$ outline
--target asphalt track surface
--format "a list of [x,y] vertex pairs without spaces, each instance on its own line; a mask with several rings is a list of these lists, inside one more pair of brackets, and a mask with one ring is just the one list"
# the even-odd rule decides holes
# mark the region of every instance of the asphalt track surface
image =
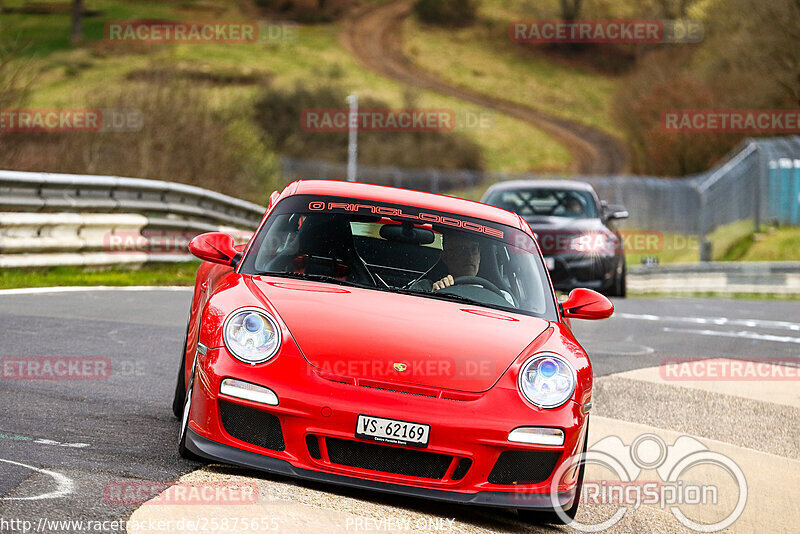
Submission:
[[[108,498],[108,488],[123,481],[171,481],[202,466],[179,458],[176,445],[178,423],[171,414],[171,401],[190,296],[189,288],[142,290],[87,290],[26,294],[0,291],[0,358],[56,356],[108,358],[112,373],[103,380],[0,380],[0,532],[21,532],[10,520],[30,520],[34,526],[41,520],[116,520],[129,518],[137,505],[121,505]],[[657,366],[664,358],[800,358],[800,303],[713,299],[635,299],[615,300],[616,317],[603,322],[574,321],[576,335],[592,357],[595,375],[595,413],[639,424],[649,424],[800,461],[798,429],[800,408],[723,396],[723,404],[713,402],[719,395],[682,388],[681,392],[607,376]],[[298,487],[324,492],[334,499],[357,499],[425,511],[431,506],[425,502],[305,483]],[[481,515],[484,526],[508,524],[508,513],[490,511]],[[469,522],[471,513],[452,508],[447,513]],[[78,532],[73,528],[45,528],[39,532]]]

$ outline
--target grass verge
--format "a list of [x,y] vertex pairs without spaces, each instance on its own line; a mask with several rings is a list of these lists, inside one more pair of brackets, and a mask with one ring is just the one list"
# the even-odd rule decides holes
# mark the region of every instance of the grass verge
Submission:
[[628,291],[628,298],[722,298],[742,300],[768,300],[772,301],[777,300],[796,301],[800,300],[800,294],[753,293],[725,293],[707,292],[667,293],[636,293]]
[[183,263],[149,264],[138,268],[127,266],[89,267],[80,267],[20,268],[0,270],[0,289],[66,286],[99,286],[178,285],[193,286],[199,262],[192,261]]

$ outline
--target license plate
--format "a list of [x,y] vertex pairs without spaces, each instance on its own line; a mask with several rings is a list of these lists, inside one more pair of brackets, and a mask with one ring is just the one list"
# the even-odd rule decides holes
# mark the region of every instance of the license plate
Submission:
[[426,447],[428,443],[430,425],[364,415],[358,415],[355,437],[388,443],[420,447]]
[[546,263],[547,269],[551,271],[555,269],[555,258],[551,257],[545,257],[545,261]]

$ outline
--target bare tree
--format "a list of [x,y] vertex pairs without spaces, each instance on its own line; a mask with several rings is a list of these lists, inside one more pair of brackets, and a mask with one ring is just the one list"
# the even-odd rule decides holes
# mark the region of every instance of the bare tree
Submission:
[[658,7],[661,16],[667,19],[684,19],[688,17],[688,10],[699,0],[655,0],[655,3]]
[[562,15],[562,19],[566,21],[572,21],[577,20],[580,16],[580,12],[583,0],[560,0]]
[[80,42],[83,38],[83,0],[73,0],[72,9],[71,40],[74,42]]
[[[761,3],[744,0],[727,0],[715,13],[715,19],[708,24],[715,24],[706,34],[718,36],[709,43],[712,57],[709,72],[723,89],[737,87],[735,91],[727,90],[726,95],[737,105],[777,106],[800,105],[800,29],[796,22],[800,16],[800,0],[777,0]],[[746,10],[749,16],[743,18],[740,14]]]

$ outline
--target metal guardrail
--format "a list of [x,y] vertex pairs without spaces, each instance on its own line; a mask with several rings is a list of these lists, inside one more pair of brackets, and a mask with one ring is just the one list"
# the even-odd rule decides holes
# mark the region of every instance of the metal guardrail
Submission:
[[185,247],[192,236],[209,231],[224,231],[234,235],[239,242],[247,241],[263,216],[264,207],[245,201],[193,186],[157,180],[115,177],[0,171],[0,267],[30,267],[34,266],[139,264],[150,262],[176,262],[193,260]]
[[245,229],[255,229],[263,216],[265,208],[259,205],[198,187],[166,181],[108,176],[92,176],[11,171],[0,171],[0,211],[51,212],[137,213],[152,216],[160,213],[166,218],[181,218],[199,223],[228,225]]
[[800,262],[701,262],[696,264],[679,264],[655,266],[630,266],[628,273],[627,286],[629,292],[640,294],[654,293],[667,294],[679,294],[710,293],[722,295],[742,294],[781,295],[800,295]]

